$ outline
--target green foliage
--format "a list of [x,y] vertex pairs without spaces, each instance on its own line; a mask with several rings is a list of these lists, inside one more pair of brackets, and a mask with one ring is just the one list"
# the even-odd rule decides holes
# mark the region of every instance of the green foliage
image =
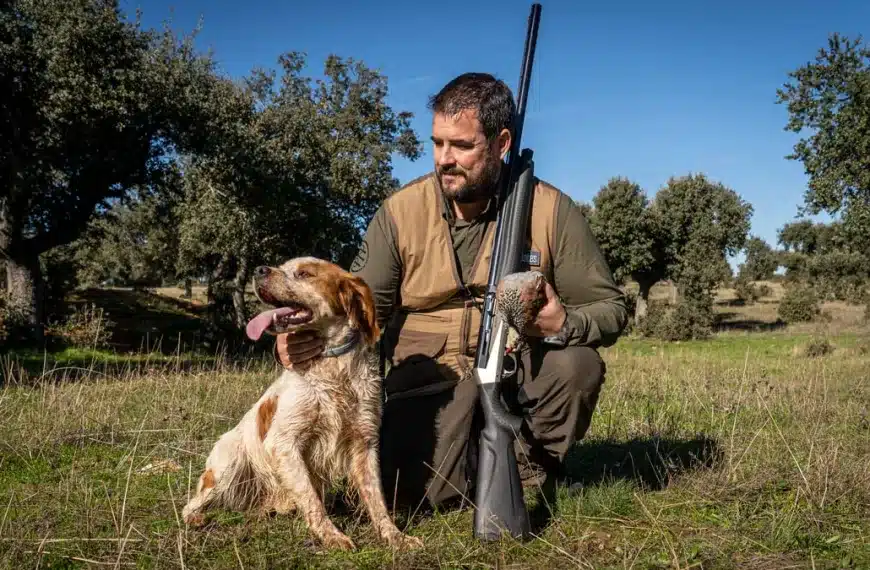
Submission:
[[638,281],[652,281],[653,284],[664,276],[666,268],[664,262],[663,247],[655,220],[648,208],[649,202],[640,186],[625,178],[617,177],[610,180],[599,191],[593,199],[594,209],[589,212],[590,225],[593,232],[616,280],[621,283],[630,277]]
[[833,222],[829,224],[821,223],[804,219],[799,221],[786,224],[778,232],[778,241],[785,251],[810,255],[834,251],[847,247],[849,242],[843,230],[843,224],[839,222]]
[[805,201],[807,211],[813,214],[823,211],[834,213],[849,209],[853,204],[870,205],[870,106],[867,102],[870,95],[870,51],[863,45],[860,37],[853,40],[834,33],[828,37],[827,47],[819,50],[814,60],[789,73],[789,82],[777,90],[777,102],[786,104],[789,115],[786,130],[797,133],[809,131],[810,135],[799,140],[788,158],[801,161],[809,178]]
[[735,295],[740,302],[745,303],[755,303],[761,296],[761,291],[754,284],[744,272],[740,272],[734,284]]
[[678,300],[677,304],[672,306],[659,302],[651,302],[647,315],[635,326],[635,332],[642,337],[654,338],[670,342],[707,339],[712,333],[714,318],[711,308],[703,305],[697,300],[685,297]]
[[46,329],[46,333],[55,340],[69,347],[99,349],[108,347],[112,334],[114,322],[106,317],[103,310],[92,304],[81,307],[74,307],[73,312],[61,321],[49,323]]
[[[64,266],[87,284],[109,279],[126,284],[154,284],[178,278],[205,277],[216,284],[212,291],[231,290],[237,313],[244,313],[243,286],[256,263],[276,262],[290,255],[311,254],[348,264],[357,249],[360,233],[381,200],[399,185],[392,175],[391,158],[396,154],[415,159],[422,147],[410,126],[411,113],[395,112],[386,104],[387,80],[361,63],[331,55],[325,62],[322,80],[303,77],[304,57],[294,52],[279,57],[280,75],[256,69],[240,83],[218,75],[211,58],[194,51],[192,37],[178,38],[167,28],[161,31],[140,29],[139,21],[125,20],[116,0],[75,0],[66,4],[36,0],[12,0],[0,11],[0,85],[4,90],[2,113],[15,119],[0,124],[0,150],[6,160],[0,178],[5,193],[0,202],[0,246],[7,255],[19,298],[31,307],[31,326],[39,326],[41,279],[37,257],[71,244],[64,252]],[[48,291],[59,292],[74,282]]]
[[809,322],[819,317],[821,312],[819,299],[812,287],[804,285],[795,285],[787,288],[778,308],[778,315],[781,320],[787,323]]
[[860,303],[868,279],[867,256],[861,253],[844,251],[835,251],[827,253],[811,256],[807,259],[805,270],[808,282],[816,289],[818,295],[825,300],[855,301]]
[[707,323],[712,321],[712,310],[715,291],[726,275],[727,256],[736,254],[744,245],[749,229],[752,206],[740,198],[736,192],[720,183],[711,182],[703,173],[670,179],[665,187],[659,190],[651,207],[664,241],[669,277],[675,281],[686,306],[700,313],[692,318],[699,320],[699,326],[691,325],[690,330],[704,331]]
[[303,55],[293,52],[280,57],[281,76],[256,70],[240,85],[226,86],[228,96],[243,103],[235,106],[227,122],[235,126],[216,142],[217,158],[188,156],[179,211],[179,272],[186,276],[209,274],[214,295],[232,294],[236,323],[242,326],[248,315],[241,294],[255,265],[266,263],[274,264],[296,255],[314,255],[347,266],[357,250],[362,231],[382,200],[400,185],[392,175],[391,156],[397,153],[413,160],[419,157],[423,148],[410,126],[411,113],[394,111],[386,104],[387,79],[359,62],[330,55],[324,64],[324,78],[315,80],[302,75]]
[[762,239],[756,236],[752,236],[746,241],[745,250],[745,260],[739,269],[740,275],[745,274],[749,280],[757,281],[770,279],[774,275],[780,264],[780,259],[774,249]]
[[827,338],[812,338],[807,344],[804,350],[804,354],[808,357],[813,358],[821,357],[829,354],[834,351],[834,347]]
[[84,285],[93,286],[107,281],[116,285],[145,286],[158,286],[175,280],[178,251],[178,233],[180,192],[167,187],[165,192],[159,195],[136,196],[125,202],[118,202],[99,216],[93,219],[84,233],[75,243],[75,267],[78,282]]
[[0,185],[5,193],[0,202],[1,246],[5,250],[19,301],[30,306],[30,324],[33,329],[41,326],[39,255],[77,239],[93,217],[113,201],[126,199],[132,190],[159,194],[177,153],[209,150],[217,117],[209,113],[216,79],[211,59],[194,53],[191,38],[177,39],[168,28],[161,32],[140,29],[138,21],[125,20],[116,0],[74,0],[66,3],[40,0],[10,0],[0,10],[0,90],[5,94],[0,102],[0,114],[11,119],[0,123],[0,153],[4,158],[4,168],[0,172]]
[[[866,237],[853,234],[856,224],[837,221],[829,224],[817,223],[803,220],[785,225],[779,232],[779,242],[783,246],[782,263],[786,270],[786,277],[791,283],[802,282],[813,286],[822,299],[861,302],[870,274],[870,249],[865,249]],[[853,217],[861,215],[862,210],[854,209],[850,211]]]

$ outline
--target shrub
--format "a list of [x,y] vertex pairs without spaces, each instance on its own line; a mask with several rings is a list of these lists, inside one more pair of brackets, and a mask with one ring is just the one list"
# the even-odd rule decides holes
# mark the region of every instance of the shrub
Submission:
[[759,290],[752,282],[740,275],[735,281],[734,289],[737,299],[743,303],[755,303],[761,296]]
[[820,339],[812,339],[805,348],[805,354],[807,357],[814,358],[824,356],[833,352],[834,348],[832,344],[826,339],[822,338]]
[[759,299],[763,298],[767,298],[771,296],[773,292],[770,286],[766,284],[762,284],[755,287]]
[[711,335],[713,322],[709,312],[698,306],[690,300],[682,299],[673,308],[658,304],[650,304],[647,317],[640,324],[637,331],[640,335],[655,338],[666,341],[679,341],[705,339]]
[[115,323],[107,318],[102,309],[91,304],[82,308],[74,307],[73,313],[59,323],[51,323],[46,326],[46,334],[69,346],[87,348],[107,348],[111,336],[111,330]]
[[819,316],[821,312],[819,300],[815,292],[811,287],[805,286],[792,286],[787,288],[778,308],[778,315],[780,319],[787,323],[800,322],[808,322],[813,320]]

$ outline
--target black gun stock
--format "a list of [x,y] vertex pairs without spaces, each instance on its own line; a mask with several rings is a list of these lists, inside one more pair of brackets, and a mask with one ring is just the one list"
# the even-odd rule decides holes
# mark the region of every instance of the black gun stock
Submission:
[[533,152],[529,149],[519,152],[541,11],[541,5],[536,3],[531,6],[517,97],[517,108],[508,160],[509,176],[499,191],[497,220],[487,287],[475,361],[475,378],[479,390],[483,421],[479,442],[475,499],[474,535],[482,540],[497,540],[506,532],[515,538],[526,538],[530,532],[530,522],[524,499],[513,442],[519,435],[523,419],[508,411],[501,399],[501,381],[504,374],[504,361],[507,332],[506,324],[494,312],[496,285],[504,276],[520,269],[525,246],[534,182]]

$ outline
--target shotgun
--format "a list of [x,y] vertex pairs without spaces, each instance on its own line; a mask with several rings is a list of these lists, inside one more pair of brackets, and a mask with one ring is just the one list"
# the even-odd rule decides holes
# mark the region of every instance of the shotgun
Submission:
[[526,239],[534,182],[534,167],[531,149],[520,150],[520,146],[541,10],[540,3],[533,3],[529,17],[516,104],[516,111],[508,160],[509,175],[499,189],[496,227],[474,367],[475,380],[478,387],[483,421],[479,436],[475,497],[474,534],[479,540],[497,540],[506,531],[515,538],[525,538],[530,532],[530,522],[524,499],[514,447],[514,439],[519,436],[522,419],[508,411],[501,399],[501,380],[513,371],[505,371],[505,349],[507,337],[507,325],[495,311],[496,286],[504,276],[520,270],[526,247]]

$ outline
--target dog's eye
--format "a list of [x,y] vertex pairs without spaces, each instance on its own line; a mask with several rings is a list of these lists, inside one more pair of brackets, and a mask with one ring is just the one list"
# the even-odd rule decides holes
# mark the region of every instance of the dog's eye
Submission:
[[312,277],[312,274],[307,271],[303,270],[297,270],[295,274],[297,278],[302,279],[306,279]]

